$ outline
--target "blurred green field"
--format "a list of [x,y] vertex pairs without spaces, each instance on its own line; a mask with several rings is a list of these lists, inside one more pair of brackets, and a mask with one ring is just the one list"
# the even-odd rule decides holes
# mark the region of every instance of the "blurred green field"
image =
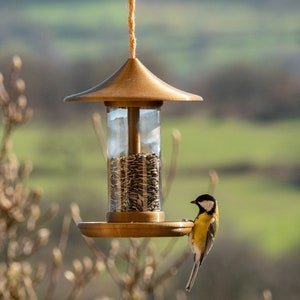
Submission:
[[[300,201],[299,176],[297,185],[290,177],[280,176],[280,171],[299,166],[299,143],[300,120],[281,121],[274,123],[248,123],[235,120],[214,121],[205,117],[199,119],[195,117],[162,120],[162,153],[164,164],[168,166],[171,149],[171,130],[178,127],[182,135],[177,176],[169,196],[163,206],[168,220],[179,220],[183,218],[193,218],[195,214],[194,206],[187,204],[199,194],[208,191],[208,169],[214,169],[219,172],[220,180],[216,192],[221,212],[221,235],[234,234],[240,238],[252,241],[258,249],[273,255],[281,255],[299,245]],[[106,193],[106,163],[101,154],[91,125],[88,119],[78,125],[74,123],[57,125],[32,123],[17,132],[14,138],[14,148],[19,158],[32,160],[35,167],[30,185],[42,187],[45,192],[44,201],[56,201],[66,207],[72,202],[78,203],[82,209],[83,219],[88,220],[104,220],[107,202]],[[235,170],[233,166],[239,166],[244,164],[253,166],[248,170]],[[264,172],[268,167],[277,167],[274,172]],[[230,167],[235,171],[227,172]]]
[[[165,1],[155,2],[143,0],[137,3],[136,10],[136,18],[137,52],[140,59],[146,58],[150,55],[158,61],[163,61],[170,70],[183,76],[199,75],[199,70],[203,72],[234,62],[242,61],[246,63],[263,63],[265,67],[274,65],[274,60],[293,60],[299,53],[299,41],[298,34],[300,29],[299,16],[299,11],[291,6],[283,6],[230,2],[223,2],[171,1]],[[2,29],[1,52],[10,54],[16,52],[23,56],[30,55],[37,57],[51,56],[64,61],[87,58],[97,60],[102,57],[125,57],[129,55],[128,44],[127,21],[127,2],[121,1],[83,1],[85,2],[55,3],[35,3],[4,7],[0,12],[0,25]]]

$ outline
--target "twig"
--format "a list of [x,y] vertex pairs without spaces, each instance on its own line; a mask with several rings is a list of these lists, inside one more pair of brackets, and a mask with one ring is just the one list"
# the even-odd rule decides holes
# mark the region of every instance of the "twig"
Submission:
[[179,239],[170,238],[168,243],[164,249],[161,254],[161,256],[163,259],[170,255],[170,254],[173,249],[175,245],[178,241]]
[[100,114],[96,113],[95,112],[92,116],[92,121],[94,130],[96,134],[97,139],[99,143],[101,152],[104,159],[106,160],[106,147],[105,136],[102,123]]
[[163,194],[163,199],[165,200],[168,196],[172,186],[174,180],[176,175],[178,158],[180,141],[181,141],[181,135],[179,131],[180,130],[174,129],[172,133],[172,149],[170,162],[169,167],[169,169],[167,173],[165,183],[166,181],[165,189],[164,187]]
[[46,295],[45,300],[49,300],[53,299],[55,289],[57,285],[58,280],[63,256],[65,251],[68,239],[71,220],[71,216],[68,214],[64,216],[62,228],[61,235],[58,248],[54,249],[53,252],[53,260],[51,272],[50,281]]
[[219,181],[219,178],[217,172],[213,170],[212,169],[209,173],[209,182],[208,193],[212,195],[216,192],[215,191],[217,185]]
[[149,291],[153,291],[156,286],[161,285],[163,281],[164,281],[175,274],[180,267],[185,261],[187,259],[191,252],[189,247],[187,247],[177,259],[172,263],[171,267],[167,268],[165,272],[161,273],[158,277],[156,277],[154,281],[149,285],[148,290]]
[[[123,282],[120,274],[115,266],[114,262],[111,258],[106,256],[103,251],[100,250],[96,245],[93,239],[85,236],[82,236],[88,246],[92,251],[98,259],[102,260],[105,264],[106,267],[114,281],[120,286],[123,286]],[[72,217],[75,223],[78,224],[82,220],[80,216],[80,212],[79,208],[76,204],[72,204],[71,207]]]

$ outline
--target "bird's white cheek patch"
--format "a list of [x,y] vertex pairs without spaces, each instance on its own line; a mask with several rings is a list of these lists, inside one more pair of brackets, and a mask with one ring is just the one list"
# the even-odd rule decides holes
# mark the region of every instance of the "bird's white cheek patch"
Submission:
[[209,211],[213,208],[214,204],[214,202],[210,200],[204,200],[203,202],[202,200],[199,204],[206,210],[204,211]]

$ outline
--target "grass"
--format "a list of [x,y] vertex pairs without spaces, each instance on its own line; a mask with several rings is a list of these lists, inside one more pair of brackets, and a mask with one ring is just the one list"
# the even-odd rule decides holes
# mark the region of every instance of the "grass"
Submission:
[[[215,121],[203,118],[190,118],[188,123],[185,119],[176,121],[183,137],[181,154],[184,156],[180,164],[185,167],[193,168],[197,164],[202,167],[207,167],[216,168],[227,165],[245,162],[258,165],[279,164],[292,164],[298,161],[298,150],[300,146],[298,135],[298,121],[285,121],[277,123],[268,123],[252,124],[240,122],[234,120],[220,121]],[[164,133],[170,132],[174,123],[165,124]],[[197,143],[194,142],[197,138]]]
[[229,225],[230,228],[240,236],[249,240],[257,247],[262,250],[273,255],[277,255],[299,245],[298,239],[299,235],[296,231],[292,233],[290,228],[299,228],[300,223],[298,213],[300,208],[299,197],[299,188],[290,185],[259,174],[252,174],[254,175],[228,177],[223,179],[220,185],[220,202],[222,201],[222,197],[224,197],[223,201],[220,205],[224,215],[231,218],[224,218],[225,225]]
[[[217,188],[216,195],[219,200],[221,215],[221,227],[220,234],[225,235],[229,233],[235,234],[240,238],[252,241],[260,250],[272,255],[280,255],[299,246],[299,187],[286,180],[281,180],[267,173],[261,173],[259,167],[278,165],[286,167],[299,165],[298,150],[300,146],[298,136],[300,121],[294,120],[265,124],[246,123],[234,120],[216,121],[205,118],[200,119],[193,117],[188,119],[182,118],[163,120],[162,125],[163,160],[167,165],[171,150],[170,134],[173,127],[180,129],[182,136],[180,151],[178,173],[170,194],[163,207],[168,220],[194,219],[195,212],[194,207],[187,204],[199,194],[207,191],[209,177],[202,171],[211,168],[218,170],[235,164],[248,163],[258,167],[258,172],[229,174],[220,172],[220,183]],[[82,207],[84,220],[104,220],[105,211],[107,206],[106,171],[106,163],[101,156],[91,125],[86,121],[79,124],[65,124],[59,127],[33,123],[19,131],[16,135],[14,141],[15,150],[21,159],[32,159],[35,167],[31,184],[41,186],[45,191],[45,201],[55,201],[67,205],[75,201]]]

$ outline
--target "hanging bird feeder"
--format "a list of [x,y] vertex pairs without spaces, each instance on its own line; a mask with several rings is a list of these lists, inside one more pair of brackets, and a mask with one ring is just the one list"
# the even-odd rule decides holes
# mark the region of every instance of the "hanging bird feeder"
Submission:
[[167,84],[158,78],[143,65],[135,56],[134,15],[134,1],[129,1],[130,58],[126,61],[124,65],[109,78],[89,90],[67,97],[64,101],[73,102],[104,102],[107,109],[106,115],[107,123],[108,209],[105,222],[82,222],[77,224],[82,234],[91,237],[155,237],[182,236],[188,234],[193,226],[193,222],[188,221],[170,222],[165,221],[165,215],[162,209],[161,171],[160,114],[160,109],[164,101],[198,101],[203,99],[199,96],[179,90]]

